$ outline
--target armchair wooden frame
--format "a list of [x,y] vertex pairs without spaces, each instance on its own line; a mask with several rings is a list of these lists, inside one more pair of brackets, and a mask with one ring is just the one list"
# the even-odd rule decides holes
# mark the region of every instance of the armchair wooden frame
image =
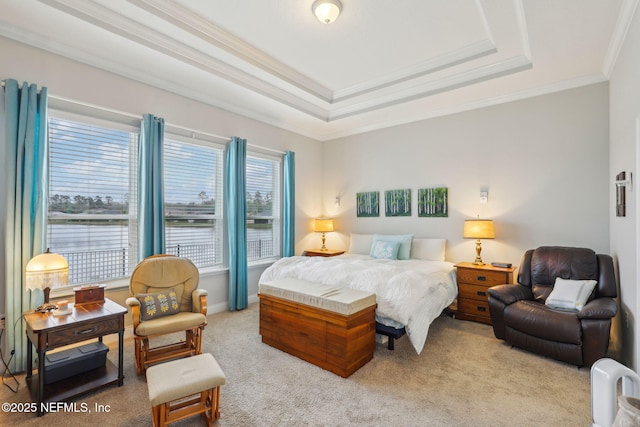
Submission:
[[[140,309],[139,305],[133,305],[132,308],[134,339],[134,352],[137,376],[145,372],[147,367],[155,364],[183,357],[201,354],[202,334],[207,324],[206,321],[198,326],[185,331],[185,340],[177,343],[163,345],[151,348],[149,341],[150,338],[159,337],[165,334],[161,334],[146,336],[139,336],[134,333],[140,322]],[[200,312],[206,316],[207,312],[206,305],[206,295],[200,295],[200,306],[203,307]]]
[[[152,261],[158,263],[157,258],[167,257],[163,259],[169,261],[170,265],[158,266],[169,276],[175,275],[170,269],[176,263],[185,265],[191,276],[185,283],[191,287],[197,287],[198,282],[197,269],[190,260],[162,254],[149,257],[142,261],[132,273],[130,289],[131,297],[127,299],[127,304],[131,307],[133,323],[134,353],[137,375],[144,374],[148,366],[179,358],[201,354],[203,332],[207,324],[206,320],[207,308],[207,292],[202,289],[195,289],[189,292],[189,286],[185,286],[184,293],[189,295],[182,295],[182,306],[187,305],[191,308],[190,312],[181,307],[181,312],[171,316],[183,316],[178,323],[188,323],[187,329],[172,327],[168,330],[162,330],[157,333],[139,332],[139,326],[145,322],[141,320],[140,301],[136,298],[133,283],[136,278],[136,272],[144,262]],[[185,331],[185,339],[178,342],[152,347],[149,340],[180,331]],[[164,275],[161,282],[151,281],[149,288],[156,290],[160,288],[170,288],[172,284],[178,283],[180,279],[169,277],[164,281]],[[203,316],[190,316],[187,321],[183,322],[188,313],[200,314]]]

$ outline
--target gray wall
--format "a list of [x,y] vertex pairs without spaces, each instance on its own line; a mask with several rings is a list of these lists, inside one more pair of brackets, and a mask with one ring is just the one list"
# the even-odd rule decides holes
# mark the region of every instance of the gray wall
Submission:
[[[463,220],[478,216],[495,220],[496,240],[484,240],[482,254],[485,262],[500,260],[518,264],[524,251],[542,245],[585,246],[602,253],[609,253],[609,215],[613,208],[609,198],[608,143],[608,85],[603,83],[581,88],[349,137],[326,143],[324,151],[324,200],[327,214],[337,218],[337,233],[329,233],[327,246],[347,248],[349,232],[408,233],[423,237],[439,237],[448,239],[447,259],[455,262],[472,261],[475,255],[475,241],[462,239]],[[356,192],[378,191],[412,188],[412,217],[385,218],[383,203],[379,218],[357,218],[355,211]],[[417,218],[417,188],[448,186],[449,196],[449,218]],[[488,205],[480,204],[480,189],[488,189]],[[341,194],[340,208],[334,205],[335,194]]]
[[[611,252],[618,262],[621,302],[620,333],[623,344],[623,361],[629,366],[633,366],[637,372],[640,367],[640,354],[637,322],[640,306],[640,296],[637,290],[640,272],[637,267],[639,254],[638,247],[640,243],[638,236],[638,199],[640,195],[640,189],[637,184],[638,158],[638,148],[640,140],[640,13],[636,10],[635,15],[626,37],[625,42],[618,56],[610,81],[610,163],[609,184],[613,183],[617,174],[622,171],[632,172],[634,180],[633,191],[627,191],[627,216],[623,218],[611,214],[610,224],[611,230]],[[611,192],[610,203],[615,201],[615,193]]]

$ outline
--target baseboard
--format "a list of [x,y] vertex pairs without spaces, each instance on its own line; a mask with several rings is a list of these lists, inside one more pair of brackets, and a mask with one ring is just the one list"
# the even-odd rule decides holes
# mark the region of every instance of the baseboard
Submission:
[[[228,301],[223,302],[210,305],[207,306],[207,315],[228,311]],[[259,299],[256,293],[252,295],[249,295],[248,300],[249,304],[251,304],[259,302]]]

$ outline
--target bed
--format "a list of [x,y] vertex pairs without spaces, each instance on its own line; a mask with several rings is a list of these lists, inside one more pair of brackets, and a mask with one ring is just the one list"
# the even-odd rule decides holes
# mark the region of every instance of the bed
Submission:
[[[352,234],[348,254],[332,257],[310,257],[298,256],[282,258],[264,271],[258,283],[265,284],[279,279],[293,278],[322,284],[368,291],[376,294],[376,322],[395,328],[405,328],[408,338],[418,354],[422,351],[427,337],[430,325],[455,298],[457,294],[454,263],[444,261],[444,248],[446,243],[445,239],[419,239],[409,235],[372,235]],[[378,251],[374,249],[384,247],[385,251]],[[397,252],[392,253],[397,245]]]

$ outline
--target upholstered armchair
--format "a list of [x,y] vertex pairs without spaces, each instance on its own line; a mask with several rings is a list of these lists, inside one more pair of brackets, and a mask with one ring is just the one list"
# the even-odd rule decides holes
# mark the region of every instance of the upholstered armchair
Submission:
[[528,250],[523,256],[518,275],[518,284],[499,285],[489,289],[489,307],[495,336],[517,347],[578,366],[590,366],[597,360],[606,356],[609,343],[611,320],[617,312],[616,296],[617,291],[612,258],[607,255],[596,254],[592,249],[564,247],[540,247],[534,250]]
[[[126,302],[132,309],[135,360],[137,374],[142,375],[148,366],[169,360],[201,353],[202,333],[207,324],[206,320],[207,304],[206,300],[207,292],[198,288],[199,280],[199,270],[190,260],[169,255],[155,255],[142,260],[132,272],[130,282],[130,296]],[[175,343],[162,345],[151,348],[149,339],[183,331],[185,332],[185,340]]]

